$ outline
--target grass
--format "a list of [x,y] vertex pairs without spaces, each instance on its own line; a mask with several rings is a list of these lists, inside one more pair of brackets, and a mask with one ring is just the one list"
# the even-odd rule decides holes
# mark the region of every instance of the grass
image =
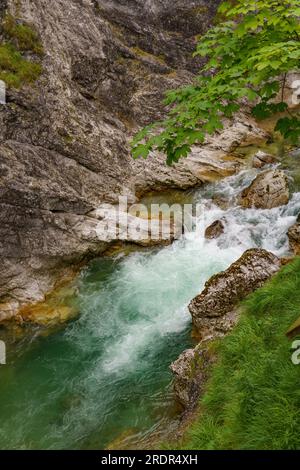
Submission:
[[40,76],[42,69],[41,65],[35,62],[29,61],[23,58],[20,52],[16,50],[14,46],[10,44],[0,44],[0,80],[4,81],[8,87],[20,88],[24,83],[32,83]]
[[29,25],[23,24],[18,24],[15,18],[7,14],[2,23],[2,29],[6,40],[0,44],[0,80],[4,81],[8,88],[19,88],[25,84],[32,84],[38,79],[42,71],[42,67],[39,63],[24,57],[24,53],[33,53],[41,56],[43,53],[43,49],[37,34]]
[[179,447],[187,449],[300,449],[300,366],[293,365],[291,358],[291,342],[285,334],[291,325],[300,315],[300,258],[297,258],[293,263],[287,266],[267,285],[250,296],[243,304],[243,313],[238,325],[230,335],[219,343],[218,348],[219,359],[213,370],[205,395],[200,401],[200,414],[196,421],[188,431]]
[[10,40],[16,43],[16,47],[22,52],[29,51],[41,55],[43,54],[43,48],[39,39],[37,32],[30,26],[22,23],[18,24],[15,18],[11,15],[7,14],[3,22],[2,27],[5,34]]

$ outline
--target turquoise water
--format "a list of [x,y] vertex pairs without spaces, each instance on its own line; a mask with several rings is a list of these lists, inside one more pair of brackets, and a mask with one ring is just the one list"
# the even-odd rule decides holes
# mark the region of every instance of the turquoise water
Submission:
[[[147,443],[165,431],[166,426],[176,425],[177,416],[172,393],[169,365],[186,348],[192,345],[190,334],[190,319],[185,307],[192,296],[198,291],[200,271],[199,266],[188,264],[178,273],[175,250],[171,247],[161,251],[133,254],[126,258],[118,260],[107,259],[94,261],[78,280],[78,303],[81,316],[65,328],[45,337],[40,335],[38,329],[12,349],[8,345],[8,365],[1,368],[0,394],[1,412],[0,438],[1,448],[96,448],[104,448],[120,437],[122,446],[139,446]],[[217,262],[210,272],[217,271],[222,265]]]
[[[229,209],[223,210],[212,204],[211,195],[218,194],[232,199],[256,175],[252,170],[199,191],[196,197],[203,209],[197,220],[197,231],[186,235],[171,246],[160,249],[145,250],[125,256],[95,260],[76,280],[76,294],[73,300],[80,312],[80,317],[52,333],[39,328],[31,329],[21,340],[8,342],[8,365],[0,367],[0,448],[5,449],[63,449],[144,448],[153,445],[178,426],[179,415],[174,400],[169,365],[185,349],[192,346],[190,316],[186,307],[191,299],[201,291],[206,280],[213,274],[227,267],[249,247],[261,246],[283,256],[288,250],[286,232],[300,211],[300,194],[296,192],[288,206],[267,211],[243,210],[233,204]],[[204,238],[205,227],[221,216],[225,221],[225,232],[218,240],[208,241]]]

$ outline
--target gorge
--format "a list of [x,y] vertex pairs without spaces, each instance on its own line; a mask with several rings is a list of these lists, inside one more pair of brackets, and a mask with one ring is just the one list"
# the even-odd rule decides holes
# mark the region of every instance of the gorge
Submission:
[[[65,0],[6,0],[0,2],[0,40],[21,47],[15,31],[18,25],[29,27],[33,41],[23,53],[25,59],[41,67],[38,77],[21,87],[7,87],[7,103],[0,107],[0,339],[6,343],[7,363],[0,370],[0,397],[1,409],[0,440],[2,449],[152,449],[175,436],[186,421],[182,406],[194,410],[204,383],[186,383],[176,363],[184,353],[188,363],[201,340],[221,338],[239,321],[232,308],[277,272],[299,252],[300,176],[297,151],[269,129],[270,125],[257,122],[246,108],[226,123],[225,128],[193,148],[190,155],[172,167],[166,167],[164,155],[155,152],[146,160],[132,160],[129,142],[138,129],[164,116],[162,100],[165,91],[191,82],[202,63],[201,59],[191,57],[198,38],[213,24],[220,1],[185,0],[70,0],[67,6]],[[120,242],[113,236],[96,233],[106,203],[117,207],[120,196],[127,196],[129,203],[189,203],[200,207],[193,231],[187,231],[171,244]],[[244,288],[241,279],[249,267],[242,263],[238,278],[236,272],[228,279],[225,275],[247,250],[251,250],[249,257],[256,263],[255,253],[267,253],[262,276],[254,279],[250,289]],[[202,299],[213,282],[217,280],[217,295]],[[4,26],[8,14],[14,28]],[[219,307],[221,318],[212,318]]]

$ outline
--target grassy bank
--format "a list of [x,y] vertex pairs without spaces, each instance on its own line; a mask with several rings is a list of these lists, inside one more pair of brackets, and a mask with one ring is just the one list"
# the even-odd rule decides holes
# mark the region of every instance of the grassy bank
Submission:
[[293,365],[291,358],[292,353],[291,349],[292,341],[284,335],[291,325],[300,315],[300,259],[296,259],[292,264],[285,267],[272,281],[249,297],[244,304],[242,317],[237,327],[218,347],[219,360],[213,371],[205,396],[200,400],[200,413],[196,422],[192,425],[180,447],[187,449],[300,449],[300,365]]

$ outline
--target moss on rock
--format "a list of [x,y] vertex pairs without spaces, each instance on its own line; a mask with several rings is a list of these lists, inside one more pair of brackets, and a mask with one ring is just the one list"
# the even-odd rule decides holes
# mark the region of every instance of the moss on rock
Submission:
[[[34,58],[28,58],[29,53],[41,57],[43,53],[43,49],[37,34],[32,27],[24,23],[20,23],[11,15],[7,14],[2,21],[1,28],[2,35],[0,43],[0,80],[4,81],[8,88],[20,88],[26,84],[32,84],[38,79],[42,72],[42,65]],[[24,56],[26,52],[27,57]]]

